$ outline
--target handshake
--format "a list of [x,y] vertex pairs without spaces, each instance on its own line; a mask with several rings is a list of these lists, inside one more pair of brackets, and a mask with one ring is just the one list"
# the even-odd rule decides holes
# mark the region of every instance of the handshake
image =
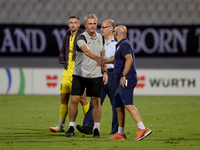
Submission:
[[112,56],[108,58],[106,57],[97,57],[96,59],[97,63],[96,66],[99,66],[104,67],[106,63],[107,64],[110,63],[114,63],[114,56]]
[[96,61],[97,61],[96,67],[97,66],[99,66],[104,67],[106,63],[106,59],[108,58],[101,57],[97,57]]

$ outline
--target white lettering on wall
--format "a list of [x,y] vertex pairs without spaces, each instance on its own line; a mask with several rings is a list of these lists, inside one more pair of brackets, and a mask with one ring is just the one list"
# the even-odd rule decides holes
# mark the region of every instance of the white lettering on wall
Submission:
[[5,35],[3,39],[2,47],[1,47],[0,51],[4,53],[6,52],[6,50],[7,46],[10,50],[10,52],[16,52],[16,50],[13,40],[11,33],[9,28],[5,28],[3,31],[3,32]]
[[[43,31],[39,29],[25,29],[25,32],[18,28],[15,29],[13,33],[13,34],[16,38],[16,42],[13,41],[15,41],[13,37],[9,28],[5,28],[3,31],[4,34],[2,46],[0,50],[2,52],[6,52],[8,51],[12,53],[27,51],[29,53],[39,53],[43,52],[46,48],[47,43],[46,41],[46,37]],[[23,44],[25,48],[24,50],[22,44]]]
[[189,29],[182,29],[182,33],[177,29],[172,29],[173,39],[173,50],[176,54],[177,53],[180,51],[182,51],[178,49],[178,42],[180,45],[183,53],[186,53],[187,51],[187,34],[189,31]]
[[62,42],[67,31],[65,30],[67,29],[61,29],[60,32],[57,28],[53,30],[52,33],[55,37],[57,42],[57,45],[60,52],[62,46]]
[[16,28],[14,32],[14,34],[16,37],[17,44],[16,42],[17,46],[17,51],[19,52],[23,52],[22,45],[21,46],[22,42],[24,44],[27,51],[27,52],[31,52],[31,49],[30,40],[27,39],[30,39],[30,33],[26,30],[25,29],[26,35],[21,29],[17,28]]
[[[158,31],[152,28],[148,28],[141,32],[139,29],[131,29],[127,32],[129,32],[129,39],[130,41],[133,45],[135,53],[139,53],[139,52],[143,51],[148,54],[151,54],[156,52],[161,53],[177,53],[181,52],[186,53],[187,51],[187,35],[189,31],[189,29],[183,29],[180,31],[177,29],[159,29]],[[147,35],[151,35],[153,43],[151,44],[153,45],[152,48],[148,47],[146,40],[147,39]],[[179,44],[180,46],[180,47],[178,46]]]
[[171,52],[172,50],[171,46],[170,48],[170,43],[172,40],[172,35],[169,29],[163,29],[159,31],[160,35],[160,43],[158,51],[160,53],[165,53],[165,49],[167,52]]
[[[142,32],[141,36],[140,40],[141,38],[141,42],[142,46],[141,44],[143,50],[144,50],[145,53],[150,54],[155,53],[156,49],[157,51],[158,46],[159,42],[158,44],[159,41],[157,31],[151,28],[148,28]],[[152,42],[153,46],[152,48],[148,48],[146,44],[143,43],[145,43],[147,34],[151,34],[154,42],[153,44]]]
[[200,53],[200,28],[197,28],[195,32],[195,35],[198,36],[198,48],[197,52]]
[[[32,52],[35,53],[40,53],[44,51],[46,47],[46,39],[45,35],[42,30],[36,29],[30,29],[30,32],[32,32]],[[37,39],[38,35],[40,38],[40,42],[41,40],[40,45],[41,43],[40,48],[38,42],[37,44]]]

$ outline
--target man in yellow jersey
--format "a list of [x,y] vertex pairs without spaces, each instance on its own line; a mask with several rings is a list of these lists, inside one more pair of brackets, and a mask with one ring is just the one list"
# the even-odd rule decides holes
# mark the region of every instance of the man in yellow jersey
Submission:
[[[64,69],[61,82],[60,89],[61,102],[60,111],[60,118],[59,125],[58,125],[55,127],[50,127],[50,131],[53,132],[64,132],[64,127],[65,121],[68,111],[68,105],[71,91],[72,83],[72,76],[74,69],[75,60],[76,54],[76,39],[80,33],[81,34],[83,31],[79,28],[80,26],[79,17],[77,16],[70,16],[69,18],[69,22],[68,24],[69,30],[66,34],[63,41],[62,47],[59,58],[59,63],[63,64],[64,65]],[[81,96],[81,100],[80,102],[82,105],[83,115],[84,117],[89,108],[89,104],[86,98],[86,92],[83,92],[85,93]]]

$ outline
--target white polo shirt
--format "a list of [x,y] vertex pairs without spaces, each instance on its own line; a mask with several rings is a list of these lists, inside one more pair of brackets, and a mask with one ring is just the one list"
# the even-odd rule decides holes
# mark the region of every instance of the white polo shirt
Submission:
[[[87,56],[81,51],[78,51],[77,49],[76,54],[75,65],[73,74],[76,75],[87,78],[93,78],[102,77],[101,68],[101,67],[96,65],[97,63],[96,61]],[[95,55],[100,56],[101,52],[105,52],[105,45],[103,45],[103,39],[101,34],[96,32],[96,36],[94,40],[86,31],[85,31],[77,37],[77,44],[79,48],[84,45],[87,45],[89,48]],[[80,35],[85,35],[84,36],[86,40],[85,42],[84,38]]]

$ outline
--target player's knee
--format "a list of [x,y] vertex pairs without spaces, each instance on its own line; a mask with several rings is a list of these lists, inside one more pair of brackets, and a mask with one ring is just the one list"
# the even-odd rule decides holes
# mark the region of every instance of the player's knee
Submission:
[[79,104],[80,100],[80,96],[72,96],[70,105],[74,105],[77,106]]
[[61,104],[68,104],[70,95],[70,93],[62,93],[60,94],[61,98]]

